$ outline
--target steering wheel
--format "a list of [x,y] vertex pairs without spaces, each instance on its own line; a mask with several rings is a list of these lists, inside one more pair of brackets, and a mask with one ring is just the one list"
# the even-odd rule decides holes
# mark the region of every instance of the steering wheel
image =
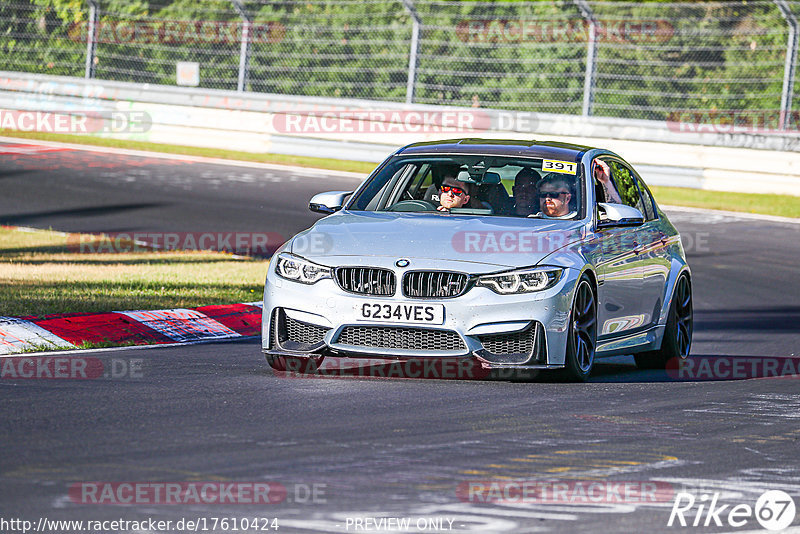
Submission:
[[387,211],[394,212],[409,212],[432,211],[436,211],[436,208],[433,203],[425,200],[401,200],[387,209]]

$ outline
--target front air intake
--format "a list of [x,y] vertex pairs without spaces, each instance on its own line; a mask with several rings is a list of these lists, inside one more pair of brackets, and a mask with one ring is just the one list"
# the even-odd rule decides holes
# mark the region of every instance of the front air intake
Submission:
[[272,349],[279,347],[280,349],[299,352],[310,352],[318,349],[323,346],[323,339],[329,328],[315,325],[294,319],[288,316],[282,308],[276,308],[273,314],[272,323],[272,337],[270,347]]
[[465,351],[466,348],[461,338],[456,332],[448,330],[427,329],[408,327],[380,326],[346,326],[342,330],[337,340],[339,344],[365,347],[391,349],[405,349],[417,351]]

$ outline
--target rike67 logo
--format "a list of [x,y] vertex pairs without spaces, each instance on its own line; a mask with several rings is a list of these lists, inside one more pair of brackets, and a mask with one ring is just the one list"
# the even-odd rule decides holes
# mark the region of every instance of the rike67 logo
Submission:
[[703,494],[698,497],[690,493],[680,491],[675,497],[667,526],[696,527],[724,526],[737,528],[746,526],[754,517],[762,528],[772,531],[778,531],[786,529],[795,519],[796,510],[793,498],[785,492],[780,490],[770,490],[762,494],[756,501],[754,506],[744,503],[734,505],[726,504],[722,505],[718,504],[720,493]]

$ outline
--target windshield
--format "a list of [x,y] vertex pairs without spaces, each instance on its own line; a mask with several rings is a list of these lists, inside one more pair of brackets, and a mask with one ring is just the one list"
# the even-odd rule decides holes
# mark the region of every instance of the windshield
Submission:
[[582,200],[583,196],[580,163],[531,157],[522,158],[474,155],[455,155],[451,156],[434,156],[396,157],[381,169],[352,200],[348,209],[358,211],[427,212],[444,215],[480,215],[560,219],[578,219],[583,212]]

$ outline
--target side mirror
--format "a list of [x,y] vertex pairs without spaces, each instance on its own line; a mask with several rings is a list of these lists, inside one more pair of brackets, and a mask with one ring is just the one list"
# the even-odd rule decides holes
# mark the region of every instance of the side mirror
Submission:
[[639,226],[644,223],[644,215],[637,209],[623,204],[607,203],[598,203],[598,209],[599,215],[598,228],[621,227],[630,227]]
[[319,193],[312,197],[309,203],[309,208],[311,211],[325,214],[331,214],[341,209],[344,204],[345,198],[352,194],[352,191],[331,191],[329,192]]

